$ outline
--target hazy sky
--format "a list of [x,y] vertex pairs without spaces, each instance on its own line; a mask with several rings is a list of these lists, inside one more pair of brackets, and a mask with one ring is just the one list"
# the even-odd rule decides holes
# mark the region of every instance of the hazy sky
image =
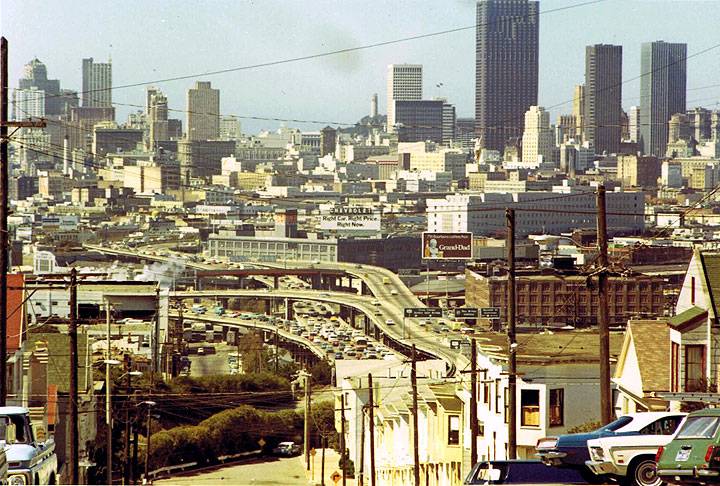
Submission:
[[[386,66],[391,63],[419,63],[424,65],[424,97],[443,96],[456,105],[458,116],[474,116],[475,29],[324,58],[205,77],[203,72],[272,61],[473,25],[475,21],[474,0],[343,0],[259,0],[255,1],[117,0],[0,0],[0,29],[10,42],[10,86],[16,85],[24,64],[36,56],[48,66],[49,77],[60,79],[63,88],[81,89],[81,58],[92,57],[102,62],[112,55],[114,86],[198,73],[197,79],[206,79],[221,90],[221,113],[235,115],[352,123],[368,113],[370,95],[378,92],[380,112],[385,114]],[[571,105],[552,107],[572,99],[572,88],[584,79],[584,47],[592,43],[622,44],[624,80],[640,75],[640,43],[655,40],[687,43],[689,55],[720,43],[720,0],[606,0],[601,3],[540,15],[540,104],[551,108],[553,115],[570,111]],[[688,61],[688,107],[702,105],[720,110],[720,47]],[[155,83],[168,95],[171,109],[184,109],[185,92],[194,80]],[[114,90],[114,102],[143,105],[144,86]],[[623,85],[624,108],[638,103],[639,81],[634,80]],[[245,132],[277,127],[279,122],[242,120]],[[583,0],[541,0],[541,11],[573,5]],[[118,121],[124,121],[133,107],[118,105]],[[322,125],[303,125],[308,130]]]

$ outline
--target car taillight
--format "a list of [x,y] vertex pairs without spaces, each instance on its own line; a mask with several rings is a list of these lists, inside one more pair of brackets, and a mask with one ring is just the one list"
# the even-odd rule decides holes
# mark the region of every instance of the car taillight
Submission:
[[707,449],[705,457],[705,462],[709,463],[717,460],[720,459],[720,446],[713,445],[709,445]]
[[658,463],[660,460],[664,451],[664,446],[660,446],[657,451],[656,454],[655,458],[655,462]]

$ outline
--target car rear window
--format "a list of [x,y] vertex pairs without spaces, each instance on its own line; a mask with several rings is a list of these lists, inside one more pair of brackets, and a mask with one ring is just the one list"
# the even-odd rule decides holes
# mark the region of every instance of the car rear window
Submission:
[[623,416],[603,427],[599,430],[612,431],[616,431],[621,428],[627,425],[634,420],[629,416]]
[[696,417],[689,417],[679,432],[677,436],[678,439],[689,439],[693,438],[708,439],[714,437],[720,424],[720,417],[702,416]]

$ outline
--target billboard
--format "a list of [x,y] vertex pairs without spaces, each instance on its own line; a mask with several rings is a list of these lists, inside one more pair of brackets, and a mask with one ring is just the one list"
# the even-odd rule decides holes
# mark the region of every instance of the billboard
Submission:
[[349,206],[343,207],[338,206],[331,208],[329,212],[321,214],[320,219],[320,229],[344,232],[361,231],[381,231],[381,216],[379,211],[368,207],[355,207]]
[[472,233],[436,233],[424,232],[422,235],[422,258],[430,260],[444,260],[467,259],[472,259]]

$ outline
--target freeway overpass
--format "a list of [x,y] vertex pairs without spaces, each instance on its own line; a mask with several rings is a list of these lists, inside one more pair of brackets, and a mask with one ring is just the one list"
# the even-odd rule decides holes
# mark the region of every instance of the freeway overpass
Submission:
[[[419,353],[445,360],[449,376],[455,375],[456,370],[468,368],[469,360],[459,352],[449,349],[449,344],[435,335],[429,335],[416,319],[404,319],[404,308],[426,307],[404,284],[394,272],[380,267],[339,262],[315,264],[308,262],[289,262],[281,264],[262,263],[250,263],[254,267],[262,267],[291,274],[301,271],[318,274],[325,272],[336,275],[346,275],[361,282],[359,293],[306,290],[213,290],[182,292],[173,292],[171,296],[189,299],[197,298],[250,297],[265,299],[278,298],[296,300],[307,300],[333,303],[356,310],[366,315],[376,331],[376,337],[407,356],[414,343]],[[114,255],[168,263],[177,262],[178,258],[149,254],[139,249],[109,248],[98,245],[84,245],[89,250]],[[186,267],[202,271],[226,273],[235,269],[220,268],[216,265],[184,261]],[[387,325],[387,319],[392,319],[397,325]],[[372,304],[373,299],[382,303],[379,307]]]

